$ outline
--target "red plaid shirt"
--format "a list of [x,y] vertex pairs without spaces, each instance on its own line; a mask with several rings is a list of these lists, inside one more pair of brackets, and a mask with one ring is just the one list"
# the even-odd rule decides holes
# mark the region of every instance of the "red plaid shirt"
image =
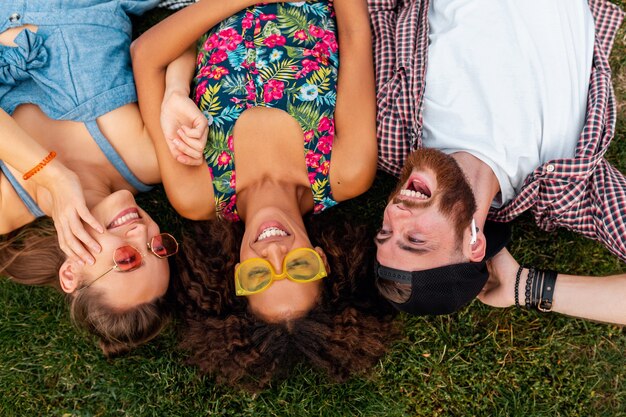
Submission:
[[[605,160],[604,156],[613,137],[615,125],[616,108],[608,59],[615,35],[624,15],[623,10],[604,0],[588,0],[595,22],[596,35],[585,123],[578,142],[574,158],[553,160],[535,169],[527,178],[519,194],[507,205],[490,211],[489,218],[496,221],[508,222],[527,210],[531,210],[538,225],[545,230],[565,227],[602,242],[615,254],[626,261],[626,178]],[[428,14],[429,0],[369,0],[374,40],[377,88],[379,155],[379,168],[397,176],[410,152],[421,147],[423,98],[428,46]]]

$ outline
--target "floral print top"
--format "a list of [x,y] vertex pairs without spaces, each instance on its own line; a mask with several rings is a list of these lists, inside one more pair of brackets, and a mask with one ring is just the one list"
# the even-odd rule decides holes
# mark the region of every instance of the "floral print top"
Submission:
[[283,109],[302,126],[305,161],[313,195],[315,214],[338,203],[332,197],[328,176],[334,135],[334,115],[338,66],[338,48],[332,3],[324,1],[309,2],[262,4],[245,9],[211,29],[200,41],[192,97],[210,122],[209,135],[204,153],[213,181],[217,216],[233,221],[240,220],[236,208],[236,177],[234,163],[233,127],[243,111],[254,106],[261,106]]

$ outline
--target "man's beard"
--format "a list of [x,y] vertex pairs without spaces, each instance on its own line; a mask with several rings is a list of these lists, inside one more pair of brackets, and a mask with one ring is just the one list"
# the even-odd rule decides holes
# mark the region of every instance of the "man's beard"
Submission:
[[469,224],[476,209],[476,204],[474,195],[465,175],[454,158],[434,149],[418,149],[408,157],[402,170],[398,185],[390,197],[389,201],[394,201],[414,171],[430,170],[435,173],[437,180],[437,189],[431,199],[424,203],[416,203],[416,206],[424,207],[436,201],[441,213],[455,222],[457,234],[462,234],[462,230]]

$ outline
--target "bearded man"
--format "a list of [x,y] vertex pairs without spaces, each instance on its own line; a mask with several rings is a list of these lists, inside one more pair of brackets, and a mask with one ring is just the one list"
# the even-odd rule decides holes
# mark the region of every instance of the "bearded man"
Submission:
[[[585,278],[559,275],[558,287],[555,272],[511,267],[513,260],[505,251],[500,256],[499,273],[509,275],[486,285],[488,274],[485,261],[499,252],[507,241],[507,227],[487,221],[508,222],[527,210],[531,210],[539,226],[549,231],[562,226],[604,243],[612,252],[626,261],[626,178],[603,158],[614,133],[615,105],[607,58],[624,12],[604,0],[449,0],[408,2],[399,9],[392,1],[371,1],[377,64],[379,119],[379,168],[401,177],[398,187],[390,197],[377,238],[377,284],[380,292],[399,309],[412,314],[447,314],[455,311],[479,295],[487,303],[499,306],[517,304],[545,311],[552,310],[603,321],[625,322],[624,308],[605,313],[607,300],[620,304],[614,288],[626,288],[626,276],[611,277],[611,284],[598,290],[598,283]],[[590,291],[599,296],[597,310],[572,308],[578,295]],[[394,26],[389,26],[391,16],[397,19]]]

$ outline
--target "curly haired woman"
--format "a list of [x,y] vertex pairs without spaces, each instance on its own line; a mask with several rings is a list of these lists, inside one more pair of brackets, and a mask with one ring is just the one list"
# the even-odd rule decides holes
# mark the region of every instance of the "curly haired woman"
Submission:
[[306,362],[314,368],[323,371],[336,382],[341,382],[353,375],[366,372],[373,367],[397,334],[393,321],[395,310],[377,294],[373,285],[370,259],[374,257],[374,245],[370,235],[363,227],[357,228],[351,227],[345,218],[334,213],[325,213],[308,219],[307,226],[312,243],[324,247],[330,268],[329,276],[322,281],[321,293],[314,307],[304,315],[283,320],[267,321],[252,311],[245,297],[237,297],[231,277],[240,248],[240,239],[243,232],[241,224],[222,222],[196,222],[190,236],[183,241],[183,255],[177,259],[181,279],[174,282],[174,290],[181,315],[181,347],[191,354],[189,362],[198,366],[202,372],[215,376],[218,382],[242,387],[254,391],[261,389],[271,382],[283,379],[296,364]]
[[[161,233],[157,224],[135,202],[133,193],[149,190],[147,184],[160,182],[160,175],[152,142],[145,129],[138,109],[129,52],[131,33],[129,13],[138,14],[156,5],[157,0],[94,0],[75,2],[60,0],[31,0],[27,2],[0,2],[0,130],[0,234],[13,233],[0,242],[0,273],[17,282],[34,285],[51,285],[67,293],[73,320],[99,337],[102,349],[108,355],[123,352],[156,336],[169,316],[164,300],[170,273],[166,257],[176,252],[177,244],[171,235]],[[24,226],[45,215],[54,218],[54,229],[49,222],[39,222],[36,227]]]
[[[234,234],[235,227],[206,225],[219,243],[187,255],[192,272],[209,281],[200,285],[188,277],[189,292],[201,294],[194,302],[208,308],[209,315],[188,321],[196,337],[188,339],[211,344],[207,349],[195,349],[195,360],[206,372],[220,374],[220,380],[234,383],[248,374],[266,382],[291,367],[289,362],[306,357],[339,378],[372,362],[382,352],[382,343],[369,354],[354,349],[366,326],[381,326],[377,318],[361,319],[358,307],[349,307],[357,276],[343,271],[327,259],[334,247],[324,240],[316,247],[305,226],[302,215],[312,211],[317,213],[368,190],[376,171],[375,98],[369,19],[365,0],[338,0],[333,3],[318,2],[255,4],[248,0],[231,1],[203,0],[172,15],[137,39],[132,52],[141,110],[155,146],[168,199],[181,215],[193,219],[241,220],[245,225],[242,237]],[[175,80],[168,64],[183,53],[188,78]],[[276,355],[295,343],[302,343],[303,355]],[[198,247],[211,240],[200,229],[196,237]],[[364,354],[361,365],[352,365],[357,353]],[[273,338],[282,339],[276,346],[263,345]],[[346,337],[345,344],[335,343],[338,336]],[[208,138],[203,134],[209,120]],[[194,45],[200,37],[197,56]],[[335,360],[345,362],[335,368]],[[193,92],[189,87],[193,75]]]

